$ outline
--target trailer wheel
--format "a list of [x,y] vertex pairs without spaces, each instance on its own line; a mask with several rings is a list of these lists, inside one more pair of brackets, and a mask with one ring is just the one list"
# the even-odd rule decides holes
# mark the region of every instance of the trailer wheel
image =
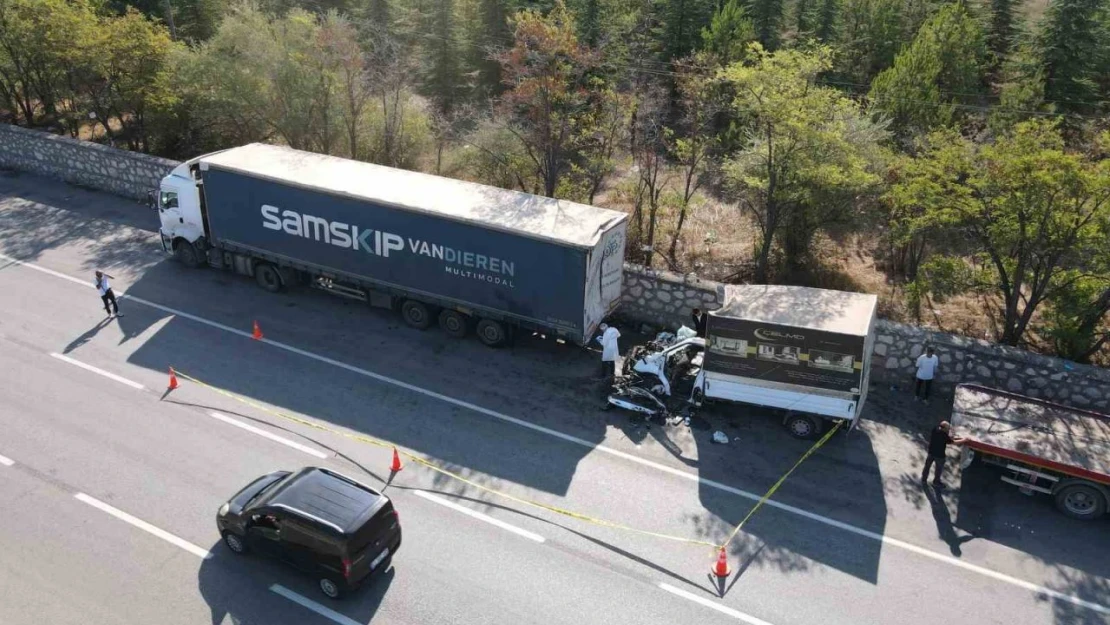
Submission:
[[481,319],[478,323],[476,328],[477,336],[482,343],[490,347],[499,347],[505,344],[508,338],[508,333],[506,327],[501,322],[488,319]]
[[784,424],[791,434],[796,438],[807,440],[815,439],[820,434],[822,422],[820,419],[809,415],[797,413],[789,413],[785,419]]
[[441,329],[448,335],[454,338],[463,338],[467,334],[469,327],[469,320],[467,316],[457,311],[450,309],[445,309],[438,315],[438,322]]
[[174,245],[174,258],[179,262],[189,268],[198,268],[201,264],[201,255],[194,245],[184,239],[177,239]]
[[276,267],[268,263],[260,263],[255,266],[254,271],[256,281],[259,286],[268,292],[275,293],[281,291],[284,285],[281,274]]
[[1082,481],[1066,481],[1059,486],[1055,494],[1055,502],[1058,509],[1064,514],[1072,518],[1083,520],[1092,520],[1100,517],[1106,513],[1108,504],[1106,496],[1102,490],[1091,484]]
[[424,330],[431,326],[432,320],[431,314],[427,306],[422,302],[414,300],[405,300],[401,307],[401,314],[403,319],[408,326],[421,330]]

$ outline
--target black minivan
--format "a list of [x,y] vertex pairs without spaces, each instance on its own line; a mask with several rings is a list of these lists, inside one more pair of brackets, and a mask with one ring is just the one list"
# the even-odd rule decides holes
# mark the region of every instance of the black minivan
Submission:
[[241,490],[219,509],[216,524],[227,547],[236,554],[255,551],[276,557],[316,576],[321,591],[333,600],[355,588],[372,574],[388,568],[401,543],[401,530],[397,512],[387,496],[342,474],[323,468],[307,467],[295,472],[281,471],[260,477]]

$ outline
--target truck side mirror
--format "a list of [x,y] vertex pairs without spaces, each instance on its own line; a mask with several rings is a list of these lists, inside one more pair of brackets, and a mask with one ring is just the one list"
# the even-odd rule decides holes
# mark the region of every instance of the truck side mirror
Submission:
[[147,195],[148,207],[152,209],[158,209],[157,205],[155,193],[154,191],[148,191]]

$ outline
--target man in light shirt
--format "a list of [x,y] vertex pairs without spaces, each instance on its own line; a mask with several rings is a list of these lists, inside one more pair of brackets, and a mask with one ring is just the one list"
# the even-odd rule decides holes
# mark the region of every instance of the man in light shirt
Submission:
[[939,365],[939,358],[934,354],[934,350],[931,346],[927,348],[925,353],[919,356],[916,362],[916,373],[915,398],[927,403],[932,383]]
[[615,378],[617,369],[616,367],[619,354],[618,340],[620,336],[619,330],[603,322],[599,328],[602,333],[598,340],[602,347],[602,370],[604,375],[611,379]]
[[105,310],[109,317],[113,316],[121,317],[115,295],[110,285],[109,278],[113,279],[115,278],[98,270],[95,273],[95,285],[101,297]]

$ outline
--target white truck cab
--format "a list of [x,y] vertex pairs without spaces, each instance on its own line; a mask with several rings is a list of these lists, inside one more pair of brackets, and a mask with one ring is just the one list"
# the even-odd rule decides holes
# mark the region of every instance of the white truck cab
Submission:
[[158,191],[150,194],[150,204],[160,212],[160,233],[163,250],[176,256],[178,260],[189,266],[197,266],[204,263],[205,232],[199,181],[193,178],[192,169],[197,158],[181,164],[161,180]]

